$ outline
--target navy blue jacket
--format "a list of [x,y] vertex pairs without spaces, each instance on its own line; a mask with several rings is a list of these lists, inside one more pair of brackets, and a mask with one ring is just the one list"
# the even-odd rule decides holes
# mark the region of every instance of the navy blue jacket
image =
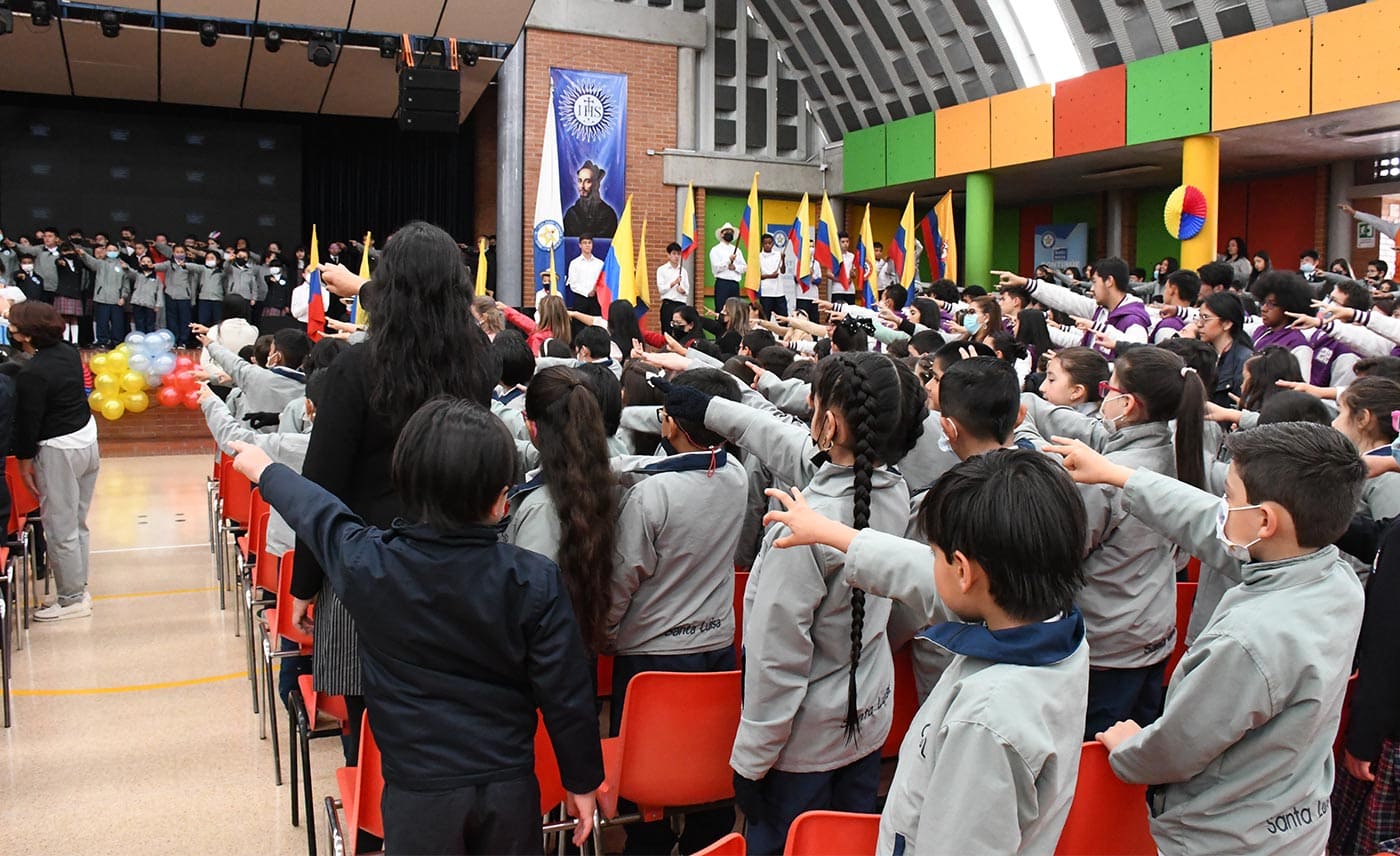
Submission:
[[367,707],[382,756],[385,782],[412,791],[436,791],[511,780],[532,773],[536,709],[542,710],[567,790],[588,793],[602,783],[603,771],[590,664],[558,566],[544,557],[499,541],[495,527],[482,526],[451,533],[399,521],[387,531],[368,526],[333,495],[281,464],[267,467],[259,484],[263,494],[315,555],[358,628]]

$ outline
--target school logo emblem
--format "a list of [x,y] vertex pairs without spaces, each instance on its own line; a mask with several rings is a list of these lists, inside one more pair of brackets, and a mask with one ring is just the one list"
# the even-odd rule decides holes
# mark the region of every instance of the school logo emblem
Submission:
[[534,228],[534,239],[536,246],[540,249],[548,252],[559,246],[563,236],[563,229],[561,224],[553,220],[544,220]]

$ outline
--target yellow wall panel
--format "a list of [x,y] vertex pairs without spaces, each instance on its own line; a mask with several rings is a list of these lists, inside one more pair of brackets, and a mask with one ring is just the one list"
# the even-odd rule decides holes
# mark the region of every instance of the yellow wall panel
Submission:
[[1313,17],[1312,113],[1317,114],[1392,102],[1400,90],[1400,65],[1385,54],[1386,49],[1400,41],[1400,0],[1381,0]]
[[[872,239],[887,249],[890,247],[903,212],[903,207],[895,208],[888,208],[871,206],[871,223]],[[863,205],[856,212],[857,218],[863,215]],[[860,228],[858,218],[856,224],[856,229]],[[856,234],[854,229],[851,234]]]
[[991,135],[990,100],[985,98],[935,111],[935,168],[938,177],[974,172],[989,169],[991,165],[990,139]]
[[[762,215],[765,225],[776,225],[781,224],[790,226],[796,218],[800,200],[787,198],[777,198],[762,196],[761,201]],[[808,225],[814,228],[820,208],[820,195],[818,192],[815,203],[809,199]]]
[[1311,59],[1312,43],[1311,20],[1303,20],[1212,42],[1212,129],[1218,131],[1302,117],[1309,114],[1311,98]]
[[990,97],[990,163],[993,168],[1048,159],[1054,156],[1053,125],[1053,97],[1051,85],[1046,84],[997,95]]

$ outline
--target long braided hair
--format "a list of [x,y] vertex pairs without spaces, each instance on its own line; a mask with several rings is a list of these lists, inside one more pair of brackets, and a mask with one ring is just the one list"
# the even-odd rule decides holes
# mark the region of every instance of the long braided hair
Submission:
[[[903,380],[894,362],[884,355],[868,352],[841,352],[820,361],[813,385],[813,395],[818,414],[828,410],[836,410],[844,417],[852,445],[854,490],[852,504],[852,527],[858,530],[869,527],[873,472],[877,466],[899,460],[919,434],[912,429],[907,418]],[[851,641],[847,707],[844,726],[848,742],[859,733],[859,716],[857,708],[857,673],[862,655],[865,591],[854,587],[851,592]]]

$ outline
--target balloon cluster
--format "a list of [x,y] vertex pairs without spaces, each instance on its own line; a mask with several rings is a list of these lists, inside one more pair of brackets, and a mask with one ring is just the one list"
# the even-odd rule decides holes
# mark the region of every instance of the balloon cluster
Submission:
[[173,354],[175,339],[171,332],[163,329],[149,334],[131,332],[124,341],[109,353],[93,355],[88,365],[94,376],[93,389],[88,398],[90,408],[112,422],[129,412],[141,413],[151,405],[148,390],[158,390],[154,397],[164,407],[176,407],[183,403],[188,409],[199,409],[199,378],[189,357]]

